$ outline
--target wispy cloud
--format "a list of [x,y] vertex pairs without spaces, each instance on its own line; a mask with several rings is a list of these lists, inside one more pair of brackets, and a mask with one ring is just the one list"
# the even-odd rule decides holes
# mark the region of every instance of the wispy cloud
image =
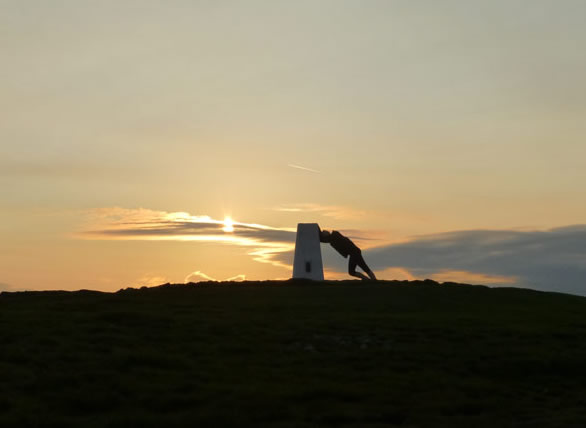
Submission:
[[167,277],[161,275],[145,274],[145,275],[138,279],[135,283],[140,285],[141,286],[145,286],[150,287],[163,284],[169,282],[170,282]]
[[513,276],[506,276],[482,273],[462,271],[443,270],[432,274],[429,277],[434,280],[440,282],[455,282],[471,284],[478,284],[489,285],[493,284],[498,285],[512,285],[518,282],[518,278]]
[[294,164],[288,164],[287,166],[292,168],[301,170],[318,174],[319,174],[323,173],[321,171],[306,167]]
[[226,279],[226,281],[236,281],[234,282],[244,281],[246,280],[246,276],[244,274],[240,274]]
[[218,280],[212,277],[211,277],[200,271],[195,271],[191,273],[184,279],[185,283],[201,281],[201,280],[206,281],[216,281]]
[[[203,281],[219,281],[219,280],[208,275],[200,271],[194,271],[187,276],[184,281],[185,283]],[[222,280],[223,281],[233,281],[238,282],[247,280],[245,274],[241,274]]]
[[295,234],[295,229],[281,228],[276,228],[264,225],[231,221],[229,229],[224,222],[204,215],[195,216],[185,212],[169,212],[144,209],[128,209],[116,207],[91,210],[87,212],[87,221],[82,230],[75,234],[76,238],[92,240],[161,240],[214,242],[252,248],[248,254],[252,256],[255,261],[267,263],[286,268],[290,268],[290,262],[286,262],[276,259],[275,255],[291,252],[294,246]]
[[275,211],[297,213],[311,213],[318,214],[324,217],[331,218],[337,220],[350,220],[362,218],[366,215],[368,211],[356,209],[349,207],[333,205],[324,205],[313,203],[299,203],[295,204],[287,204],[278,206],[273,208]]

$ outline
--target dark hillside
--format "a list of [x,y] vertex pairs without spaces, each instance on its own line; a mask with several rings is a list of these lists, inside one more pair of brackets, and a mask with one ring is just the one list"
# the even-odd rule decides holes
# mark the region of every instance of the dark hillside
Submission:
[[168,285],[147,289],[126,289],[113,294],[86,291],[5,293],[0,294],[0,426],[118,427],[231,426],[275,426],[284,427],[325,426],[482,427],[553,427],[586,426],[586,298],[518,289],[493,289],[479,286],[441,285],[431,282],[392,282],[364,283],[353,281],[318,284],[288,281],[281,282]]

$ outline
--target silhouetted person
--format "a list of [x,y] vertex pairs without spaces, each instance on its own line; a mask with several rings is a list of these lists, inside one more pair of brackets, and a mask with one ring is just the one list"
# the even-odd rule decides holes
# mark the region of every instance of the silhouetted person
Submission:
[[[334,231],[330,232],[325,230],[323,231],[320,230],[320,242],[329,243],[333,248],[345,258],[349,256],[348,271],[349,275],[360,278],[364,280],[376,280],[375,275],[366,263],[362,255],[360,248],[355,245],[350,239],[344,236],[339,231]],[[368,276],[355,270],[358,265]]]

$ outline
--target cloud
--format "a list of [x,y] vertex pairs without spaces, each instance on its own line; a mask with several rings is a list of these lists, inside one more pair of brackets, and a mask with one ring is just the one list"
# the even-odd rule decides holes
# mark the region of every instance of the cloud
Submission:
[[352,208],[332,205],[324,205],[312,203],[300,203],[298,204],[290,204],[278,206],[272,209],[280,212],[303,213],[313,213],[318,214],[324,217],[331,218],[337,220],[350,220],[363,218],[369,213],[364,210],[357,210]]
[[586,225],[577,225],[543,231],[484,230],[461,231],[418,237],[407,242],[372,249],[365,252],[365,258],[374,270],[382,270],[391,267],[402,267],[418,277],[435,277],[443,280],[465,278],[481,283],[510,284],[543,290],[558,291],[586,295]]
[[170,282],[167,278],[163,276],[157,275],[146,274],[135,282],[141,286],[145,286],[150,287]]
[[404,280],[411,281],[417,279],[410,271],[404,268],[396,267],[390,267],[380,271],[380,270],[376,272],[377,278],[381,279]]
[[488,285],[492,284],[497,285],[502,285],[509,284],[513,285],[518,281],[518,277],[511,277],[464,271],[443,270],[432,274],[429,277],[434,280],[440,282],[454,282],[472,284],[479,284]]
[[[184,281],[185,283],[203,281],[218,281],[218,280],[200,271],[194,271],[187,276]],[[226,279],[223,281],[236,281],[238,282],[247,280],[245,274],[240,274]]]
[[244,274],[240,274],[233,277],[228,278],[224,281],[238,281],[236,282],[244,281],[246,280],[246,276]]
[[301,166],[294,164],[288,164],[287,166],[292,168],[301,170],[314,173],[321,174],[321,171],[316,170],[314,169]]
[[187,276],[184,281],[185,283],[201,281],[217,281],[217,279],[211,277],[200,271],[194,271]]
[[92,209],[86,212],[86,221],[81,231],[75,234],[76,238],[92,240],[165,240],[213,242],[252,248],[248,254],[252,256],[255,261],[266,263],[290,269],[290,262],[275,258],[275,256],[293,251],[295,236],[295,229],[275,228],[269,226],[231,221],[229,229],[222,220],[216,220],[204,215],[194,216],[185,212],[169,212],[144,209],[128,209],[117,207]]
[[99,239],[174,240],[196,240],[229,241],[244,238],[262,241],[279,242],[292,242],[295,238],[295,231],[287,228],[275,228],[258,224],[250,224],[233,221],[229,232],[224,230],[226,225],[223,220],[215,220],[208,216],[194,216],[184,212],[169,212],[144,209],[127,209],[115,207],[113,208],[101,208],[87,212],[89,220],[82,231],[76,235],[80,237]]

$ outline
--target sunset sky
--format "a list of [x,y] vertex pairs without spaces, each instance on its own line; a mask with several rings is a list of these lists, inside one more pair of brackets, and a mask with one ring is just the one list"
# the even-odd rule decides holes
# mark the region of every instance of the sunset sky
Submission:
[[[296,224],[316,221],[322,228],[339,230],[357,241],[376,274],[383,279],[429,278],[586,294],[586,3],[582,0],[461,0],[161,1],[66,1],[0,0],[0,95],[0,290],[85,288],[112,291],[125,287],[209,279],[284,279],[290,277]],[[327,245],[322,246],[327,278],[347,278],[345,261]]]

